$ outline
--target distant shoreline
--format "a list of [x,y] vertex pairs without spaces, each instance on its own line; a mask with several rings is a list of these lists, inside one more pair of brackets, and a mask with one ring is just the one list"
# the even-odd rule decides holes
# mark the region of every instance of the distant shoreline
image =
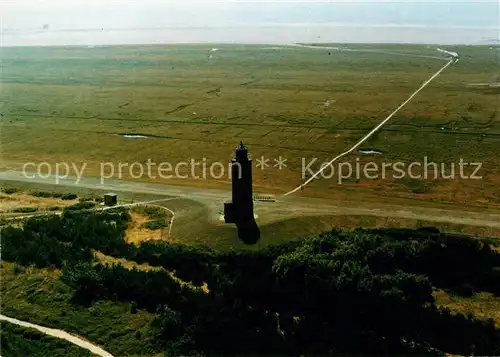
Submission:
[[216,29],[239,28],[266,28],[289,27],[302,27],[306,28],[325,27],[335,27],[390,28],[403,28],[434,29],[440,29],[457,30],[461,29],[480,30],[499,30],[499,26],[476,26],[466,25],[462,26],[456,25],[438,25],[404,24],[367,24],[339,23],[326,22],[322,23],[310,23],[312,24],[298,23],[246,24],[242,23],[222,26],[216,25],[193,25],[189,26],[183,25],[175,25],[151,27],[112,28],[59,28],[51,28],[45,29],[41,28],[21,29],[15,29],[5,28],[1,29],[4,33],[18,33],[34,31],[37,32],[77,32],[81,31],[85,32],[92,31],[145,31],[154,30],[177,29]]
[[[232,43],[218,42],[171,42],[167,43],[134,43],[112,44],[100,44],[96,45],[76,44],[38,45],[2,45],[0,48],[8,49],[11,48],[48,48],[52,47],[61,48],[85,48],[90,49],[95,48],[137,46],[280,46],[284,48],[297,48],[299,43],[242,43],[236,42]],[[500,44],[487,43],[485,44],[454,44],[432,43],[414,43],[392,42],[309,42],[310,45],[326,46],[345,45],[378,45],[382,46],[386,45],[417,46],[452,46],[493,47],[499,47],[500,51]]]
[[469,26],[459,27],[426,27],[414,25],[370,25],[336,24],[328,23],[311,25],[295,24],[281,24],[260,26],[240,25],[226,26],[186,27],[176,26],[136,29],[35,29],[27,31],[2,30],[2,47],[67,46],[153,45],[206,44],[274,45],[286,45],[299,42],[306,43],[394,44],[437,45],[493,45],[498,44],[499,30],[492,27],[473,27]]
[[[218,42],[171,42],[167,43],[135,43],[113,44],[100,44],[96,45],[78,44],[39,45],[4,45],[0,47],[5,49],[14,48],[48,48],[52,47],[63,48],[86,48],[90,49],[94,48],[113,47],[138,46],[280,46],[283,48],[296,48],[299,42],[293,43],[240,43],[236,42],[232,43]],[[414,43],[392,42],[310,42],[307,44],[320,46],[351,45],[378,45],[382,46],[386,45],[417,46],[453,46],[494,47],[498,47],[500,51],[500,44],[487,43],[483,44],[453,44],[431,43]]]

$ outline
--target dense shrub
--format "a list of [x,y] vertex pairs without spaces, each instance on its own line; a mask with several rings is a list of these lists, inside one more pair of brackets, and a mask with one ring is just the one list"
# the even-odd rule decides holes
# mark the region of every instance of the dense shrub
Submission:
[[61,267],[63,262],[68,259],[68,248],[63,244],[55,239],[55,238],[41,232],[26,231],[19,228],[7,227],[2,229],[2,259],[9,261],[14,261],[24,265],[34,265],[38,267],[43,267],[52,266]]
[[34,192],[30,192],[30,196],[31,195],[35,197],[48,198],[60,198],[65,194],[53,192],[37,191],[32,191]]
[[190,281],[197,285],[202,285],[200,284],[211,276],[211,268],[212,252],[198,248],[188,246],[179,244],[166,244],[150,242],[147,241],[142,243],[136,248],[127,250],[128,255],[126,257],[139,263],[147,263],[154,266],[160,266],[168,270],[175,270],[178,277],[186,281]]
[[2,249],[2,259],[18,262],[24,265],[34,264],[41,267],[54,265],[60,267],[65,260],[81,260],[88,261],[93,258],[90,249],[97,249],[109,254],[113,254],[117,256],[126,255],[128,247],[123,238],[129,217],[125,212],[113,213],[94,213],[86,214],[75,211],[67,211],[61,216],[52,215],[29,218],[25,221],[22,228],[3,227],[1,231],[2,239],[1,243]]
[[152,220],[157,220],[164,219],[165,217],[165,210],[161,208],[158,207],[145,205],[146,206],[137,206],[133,208],[133,211],[141,214],[145,215]]
[[156,230],[164,228],[168,226],[164,218],[163,219],[155,220],[147,222],[144,224],[144,228],[151,230]]
[[[500,254],[491,249],[487,242],[465,236],[440,233],[434,229],[427,228],[418,230],[404,229],[380,229],[372,231],[380,237],[375,248],[368,253],[370,267],[378,271],[389,271],[393,269],[399,269],[428,276],[434,285],[458,290],[466,283],[478,289],[498,293],[500,289],[495,269],[500,266]],[[370,233],[365,230],[357,230],[361,232]]]
[[13,212],[20,213],[30,213],[38,211],[36,207],[19,207],[14,209],[13,208]]
[[91,202],[96,200],[92,197],[81,197],[79,200],[79,202]]
[[53,197],[53,194],[49,192],[39,191],[33,191],[35,192],[30,192],[30,196],[31,195],[35,197],[37,197],[48,198]]
[[[315,354],[442,355],[442,351],[458,354],[494,355],[499,353],[499,334],[492,321],[484,321],[436,307],[432,294],[433,286],[454,288],[460,293],[470,296],[476,289],[493,291],[499,285],[500,267],[498,254],[483,242],[462,236],[444,234],[434,229],[406,230],[391,229],[342,231],[334,230],[300,242],[289,243],[258,250],[219,252],[177,244],[146,242],[136,246],[126,243],[123,237],[130,218],[126,211],[119,209],[113,212],[88,213],[67,210],[60,216],[28,219],[22,228],[2,228],[2,258],[26,265],[63,267],[62,280],[74,288],[74,303],[87,304],[100,299],[126,301],[132,304],[131,310],[144,309],[157,313],[153,325],[158,343],[172,355],[184,355],[196,351],[205,355],[252,354]],[[91,249],[99,250],[106,254],[175,271],[175,277],[165,270],[130,270],[120,265],[102,265],[93,263]],[[208,283],[208,292],[193,288]],[[180,283],[177,278],[184,280],[193,284]]]
[[72,193],[64,193],[66,194],[62,194],[60,198],[63,200],[73,200],[77,198],[77,195]]
[[167,300],[171,306],[178,308],[182,307],[182,300],[189,296],[190,291],[182,286],[166,272],[157,270],[143,271],[134,269],[130,270],[118,264],[112,265],[94,265],[88,262],[76,262],[78,263],[65,265],[61,279],[69,285],[75,288],[75,299],[82,303],[88,303],[95,300],[104,299],[130,301],[138,308],[142,308],[154,312]]
[[66,207],[65,210],[74,211],[89,209],[94,207],[95,205],[95,203],[90,201],[82,201],[84,202],[79,202],[70,206]]
[[2,187],[1,189],[1,193],[2,192],[6,194],[10,194],[8,195],[15,193],[19,191],[20,190],[16,188],[12,188]]

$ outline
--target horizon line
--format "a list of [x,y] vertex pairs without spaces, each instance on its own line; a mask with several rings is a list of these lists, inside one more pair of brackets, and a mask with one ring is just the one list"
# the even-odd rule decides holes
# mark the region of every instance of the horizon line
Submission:
[[205,42],[179,42],[157,43],[133,43],[111,44],[63,44],[41,45],[2,45],[1,48],[12,48],[25,47],[29,48],[50,47],[70,47],[74,48],[79,47],[89,48],[106,47],[135,46],[176,46],[183,45],[187,46],[208,45],[240,45],[263,46],[280,46],[284,48],[289,47],[295,47],[300,44],[317,45],[343,45],[347,44],[356,45],[398,45],[421,46],[492,46],[497,47],[500,45],[500,41],[494,44],[492,43],[478,44],[470,44],[458,43],[452,44],[421,42],[372,42],[350,41],[344,41],[340,42],[336,41],[324,42],[303,42],[281,43],[251,42],[235,42],[237,41],[227,42],[207,41]]
[[80,31],[84,32],[99,31],[141,31],[145,30],[180,29],[195,29],[216,28],[239,27],[299,27],[303,26],[318,27],[324,26],[327,27],[355,27],[378,28],[400,28],[445,29],[467,29],[498,30],[500,33],[500,25],[487,25],[483,26],[469,25],[443,24],[431,24],[433,25],[417,24],[385,23],[372,23],[368,24],[344,22],[333,22],[326,21],[322,22],[274,22],[252,23],[239,22],[237,23],[228,23],[223,25],[215,24],[200,24],[186,25],[176,24],[145,27],[113,27],[107,28],[103,27],[75,28],[50,28],[50,23],[48,28],[39,27],[25,28],[0,27],[3,36],[15,33],[34,33],[67,32],[76,32]]

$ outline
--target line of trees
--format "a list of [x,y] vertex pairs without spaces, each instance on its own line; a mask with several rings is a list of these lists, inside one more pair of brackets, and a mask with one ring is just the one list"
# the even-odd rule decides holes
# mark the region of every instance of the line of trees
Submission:
[[[124,233],[130,219],[126,211],[95,213],[66,212],[61,216],[28,219],[21,228],[8,227],[2,230],[2,258],[25,265],[34,264],[40,267],[52,265],[63,268],[62,280],[74,288],[74,303],[89,304],[97,300],[131,301],[134,307],[154,312],[156,316],[153,326],[158,344],[173,355],[194,353],[215,354],[257,353],[262,354],[330,354],[337,353],[442,355],[442,350],[449,353],[485,355],[500,354],[500,335],[492,320],[485,321],[437,307],[432,296],[433,286],[470,294],[479,289],[500,294],[500,256],[485,243],[468,237],[448,235],[432,229],[416,230],[381,229],[377,230],[331,231],[312,238],[254,251],[219,252],[200,248],[149,242],[136,246],[125,242]],[[174,270],[177,277],[197,285],[208,284],[208,293],[181,283],[165,270],[130,270],[118,265],[102,265],[94,262],[90,248],[107,254]]]

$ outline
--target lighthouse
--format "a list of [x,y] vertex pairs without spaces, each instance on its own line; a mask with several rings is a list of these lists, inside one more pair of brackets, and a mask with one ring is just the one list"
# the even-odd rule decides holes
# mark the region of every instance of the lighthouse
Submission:
[[234,223],[238,225],[254,221],[253,202],[252,175],[252,161],[248,157],[248,151],[241,141],[239,145],[236,149],[234,158],[231,163],[232,197],[231,202],[224,203],[224,217],[225,223]]

